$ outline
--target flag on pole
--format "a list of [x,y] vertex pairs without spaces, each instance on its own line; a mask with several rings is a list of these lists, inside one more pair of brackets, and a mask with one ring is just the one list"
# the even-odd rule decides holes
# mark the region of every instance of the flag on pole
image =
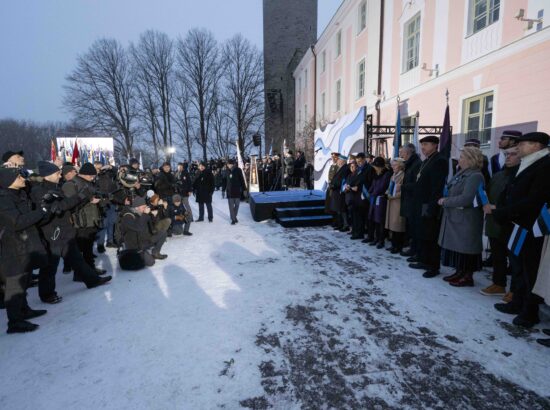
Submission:
[[51,161],[55,161],[57,157],[57,152],[54,140],[52,137],[51,142]]
[[448,173],[447,182],[451,179],[453,175],[453,171],[451,154],[452,142],[452,138],[450,124],[450,118],[449,107],[447,103],[447,105],[444,118],[442,131],[440,136],[439,149],[441,155],[448,160]]
[[284,139],[283,144],[283,154],[287,154],[289,150],[288,145],[287,147],[286,139]]
[[483,182],[480,182],[475,197],[474,195],[473,206],[475,208],[482,206],[484,206],[489,203],[488,197],[487,196]]
[[538,237],[550,235],[550,211],[547,204],[544,204],[538,217],[533,226],[533,236]]
[[527,230],[523,228],[516,224],[514,224],[514,228],[508,242],[508,248],[515,256],[519,256],[527,234]]
[[417,111],[417,114],[415,118],[415,125],[413,135],[412,142],[415,147],[418,154],[418,155],[422,156],[419,143],[419,114]]
[[397,111],[397,115],[396,126],[393,145],[393,157],[391,158],[398,158],[399,156],[399,149],[401,145],[401,120],[399,106],[398,104]]
[[77,143],[77,141],[75,138],[75,142],[72,154],[72,159],[71,161],[73,165],[77,165],[77,161],[80,155],[79,156],[79,151]]
[[142,156],[142,152],[140,151],[139,163],[139,167],[142,171],[144,169],[143,166]]
[[240,151],[239,142],[237,138],[236,144],[237,160],[238,166],[240,169],[246,184],[247,184],[248,187],[248,181],[246,181],[246,176],[244,172],[244,162]]
[[396,192],[396,185],[395,181],[390,181],[389,188],[388,187],[388,192],[389,196],[394,197]]
[[325,181],[322,187],[322,191],[326,192],[328,188],[328,181]]
[[270,148],[269,153],[270,158],[272,155],[272,148],[273,148],[271,144]]

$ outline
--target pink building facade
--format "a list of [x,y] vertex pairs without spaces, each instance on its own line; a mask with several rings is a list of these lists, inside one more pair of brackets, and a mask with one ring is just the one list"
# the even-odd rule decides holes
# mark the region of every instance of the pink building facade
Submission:
[[[296,149],[305,148],[311,156],[312,138],[311,131],[365,105],[367,114],[372,114],[374,124],[395,125],[398,106],[403,125],[414,125],[417,112],[420,126],[442,125],[448,90],[455,153],[469,137],[479,139],[486,154],[497,153],[500,134],[504,129],[517,129],[525,132],[539,130],[550,132],[550,60],[550,16],[545,22],[545,13],[550,13],[550,1],[543,0],[344,0],[315,45],[304,56],[294,73],[296,89]],[[387,155],[393,142],[390,137],[386,143],[389,149],[380,141],[373,145],[374,154]]]

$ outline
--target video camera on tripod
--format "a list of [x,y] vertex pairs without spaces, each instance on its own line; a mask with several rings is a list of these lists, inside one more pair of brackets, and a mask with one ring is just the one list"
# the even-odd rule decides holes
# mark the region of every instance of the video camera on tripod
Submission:
[[148,187],[152,186],[154,181],[153,176],[151,172],[147,172],[139,171],[138,172],[132,171],[121,171],[118,176],[119,182],[125,187],[129,189],[135,188],[138,183],[143,186]]

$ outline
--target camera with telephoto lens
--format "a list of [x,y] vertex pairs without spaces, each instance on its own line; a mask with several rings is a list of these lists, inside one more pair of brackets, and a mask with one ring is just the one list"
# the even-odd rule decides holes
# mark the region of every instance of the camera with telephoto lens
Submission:
[[57,209],[56,202],[61,200],[64,197],[58,193],[53,191],[49,191],[43,196],[40,204],[40,208],[47,211],[57,215],[61,213],[61,211]]

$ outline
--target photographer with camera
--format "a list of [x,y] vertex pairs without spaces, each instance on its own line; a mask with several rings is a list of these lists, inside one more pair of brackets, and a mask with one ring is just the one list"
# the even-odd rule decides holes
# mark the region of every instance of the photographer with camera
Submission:
[[39,326],[26,320],[47,314],[47,310],[32,310],[28,305],[26,295],[28,279],[28,272],[45,265],[47,261],[46,250],[35,225],[49,217],[47,209],[41,208],[32,211],[32,204],[25,191],[26,181],[17,168],[0,168],[0,257],[2,261],[0,265],[0,277],[5,284],[3,300],[8,318],[8,333],[32,332]]
[[[102,275],[107,271],[95,267],[93,250],[93,246],[97,233],[101,227],[102,221],[101,212],[99,207],[100,199],[94,196],[96,189],[94,182],[97,172],[94,166],[90,163],[85,163],[80,169],[79,174],[71,180],[62,185],[62,191],[67,198],[80,195],[85,195],[93,200],[81,204],[74,209],[72,215],[72,221],[77,231],[76,240],[78,247],[82,253],[85,261],[91,267],[99,274]],[[75,280],[80,279],[75,272]]]
[[162,247],[166,240],[167,236],[166,231],[158,231],[155,229],[152,217],[158,215],[158,210],[151,210],[143,197],[135,197],[132,203],[132,207],[126,207],[121,216],[121,223],[120,227],[124,249],[119,253],[119,262],[122,269],[135,270],[154,265],[156,259],[163,260],[168,256],[160,253]]
[[187,220],[189,224],[193,221],[193,216],[192,209],[189,202],[189,198],[193,193],[193,186],[191,177],[188,171],[188,163],[179,163],[175,176],[176,180],[176,188],[177,192],[181,197],[182,202],[186,210],[188,215]]
[[[97,250],[100,254],[105,252],[105,246],[112,248],[116,248],[113,237],[114,233],[114,225],[117,217],[116,206],[112,201],[105,201],[102,211],[103,215],[103,223],[104,227],[98,232],[97,246]],[[102,193],[108,193],[110,194],[118,190],[118,186],[115,181],[117,173],[115,169],[110,165],[104,165],[99,161],[95,161],[94,166],[97,172],[96,185],[97,189]]]
[[189,232],[191,222],[190,222],[189,218],[189,214],[184,204],[180,195],[177,194],[173,196],[171,205],[169,207],[169,215],[171,219],[171,223],[170,232],[174,235],[181,235],[190,236],[193,234]]
[[56,283],[55,276],[60,259],[62,258],[70,264],[74,270],[75,279],[81,279],[88,288],[94,288],[109,281],[111,276],[101,277],[86,263],[76,244],[76,230],[71,222],[71,211],[79,205],[97,201],[90,194],[82,192],[67,199],[58,185],[61,178],[61,171],[53,164],[42,160],[38,164],[39,174],[43,181],[32,185],[30,196],[36,208],[44,208],[49,210],[50,217],[42,221],[39,228],[42,237],[47,244],[48,258],[48,265],[40,269],[39,275],[38,290],[40,299],[45,303],[53,304],[58,303],[63,299],[55,292]]

